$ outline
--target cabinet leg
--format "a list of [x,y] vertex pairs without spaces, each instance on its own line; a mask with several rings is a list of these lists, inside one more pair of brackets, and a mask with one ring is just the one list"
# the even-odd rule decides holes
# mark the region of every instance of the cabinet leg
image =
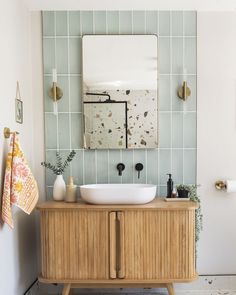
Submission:
[[69,295],[70,294],[71,284],[64,284],[63,291],[62,290],[62,295]]
[[170,295],[175,295],[174,288],[172,283],[168,283],[167,285],[166,283],[166,287],[168,291],[168,293]]

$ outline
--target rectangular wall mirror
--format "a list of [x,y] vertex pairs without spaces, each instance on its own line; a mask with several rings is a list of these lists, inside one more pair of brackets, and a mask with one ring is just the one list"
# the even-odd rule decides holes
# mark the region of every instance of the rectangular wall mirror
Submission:
[[87,35],[82,38],[83,50],[83,101],[84,123],[84,147],[90,149],[117,149],[156,148],[158,145],[158,77],[157,35]]

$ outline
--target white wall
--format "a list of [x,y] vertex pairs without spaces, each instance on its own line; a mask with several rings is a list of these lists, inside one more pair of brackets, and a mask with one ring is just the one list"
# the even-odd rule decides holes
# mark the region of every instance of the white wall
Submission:
[[40,193],[39,195],[40,201],[44,201],[46,196],[45,191],[46,188],[45,183],[45,169],[41,166],[41,162],[45,160],[44,141],[44,111],[43,88],[43,62],[42,55],[43,57],[42,47],[43,49],[42,40],[42,20],[40,11],[30,12],[30,23],[31,45],[31,59],[30,63],[31,67],[31,75],[32,93],[31,97],[32,101],[33,113],[33,145],[34,167],[34,173],[36,177]]
[[236,12],[203,12],[198,14],[198,122],[197,126],[198,130],[198,142],[197,181],[201,186],[199,191],[202,199],[203,212],[204,216],[204,231],[201,237],[199,251],[199,272],[202,274],[236,274],[236,193],[230,194],[222,192],[217,192],[214,187],[214,182],[219,179],[236,179]]
[[[34,174],[37,180],[38,185],[39,189],[39,202],[45,201],[46,197],[45,170],[40,164],[41,162],[45,160],[44,139],[44,111],[43,88],[43,77],[42,44],[42,23],[41,12],[37,11],[31,13],[30,21],[31,35],[31,57],[32,87],[33,121],[33,145],[34,167]],[[36,224],[37,244],[37,248],[36,253],[38,264],[38,273],[40,273],[41,267],[40,243],[39,218],[39,214],[40,213],[36,212]]]
[[[22,147],[31,166],[34,164],[34,150],[38,148],[33,143],[33,122],[31,86],[31,66],[30,43],[30,14],[25,6],[23,1],[7,0],[1,0],[0,5],[0,33],[1,37],[0,56],[1,60],[0,67],[0,81],[1,86],[0,97],[0,188],[2,192],[5,157],[8,142],[4,139],[2,131],[5,126],[9,127],[20,132],[20,140]],[[35,213],[29,216],[14,207],[14,221],[15,229],[11,230],[7,225],[0,225],[0,294],[13,295],[21,295],[35,279],[38,275],[37,270],[37,259],[36,240]],[[17,79],[20,82],[22,98],[24,102],[24,124],[22,125],[15,123],[15,92]]]

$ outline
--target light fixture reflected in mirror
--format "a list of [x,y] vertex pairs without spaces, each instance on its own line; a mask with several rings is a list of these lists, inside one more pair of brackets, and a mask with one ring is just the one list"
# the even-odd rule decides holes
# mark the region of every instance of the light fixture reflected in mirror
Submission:
[[189,96],[191,95],[191,91],[187,84],[186,73],[187,75],[187,71],[184,67],[183,74],[183,82],[182,86],[179,87],[177,93],[178,97],[184,101],[186,101]]
[[63,92],[61,88],[58,87],[57,82],[57,73],[56,69],[53,69],[52,72],[53,79],[52,87],[50,89],[48,94],[51,99],[52,97],[53,103],[53,111],[54,115],[57,115],[58,111],[58,107],[57,103],[59,99],[63,96]]

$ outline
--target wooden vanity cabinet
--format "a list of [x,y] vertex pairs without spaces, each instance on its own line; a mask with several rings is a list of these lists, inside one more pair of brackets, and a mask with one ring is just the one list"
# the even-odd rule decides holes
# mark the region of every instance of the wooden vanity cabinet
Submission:
[[149,204],[141,205],[90,205],[83,203],[72,204],[60,202],[47,202],[38,206],[40,213],[41,239],[42,272],[39,279],[43,282],[52,283],[65,283],[63,294],[69,294],[70,287],[155,287],[164,286],[168,288],[169,294],[174,294],[172,282],[188,282],[197,278],[195,267],[195,211],[197,204],[190,202],[176,202],[170,203],[157,199]]
[[155,211],[126,211],[123,213],[124,217],[124,242],[122,248],[122,267],[125,278],[131,280],[157,280],[164,281],[190,280],[196,276],[195,267],[195,255],[194,232],[194,211],[178,211],[159,210]]
[[109,279],[109,237],[108,226],[109,228],[108,217],[109,213],[106,211],[99,211],[77,210],[60,209],[56,210],[42,210],[40,214],[41,233],[42,265],[42,278],[53,280],[89,280]]

